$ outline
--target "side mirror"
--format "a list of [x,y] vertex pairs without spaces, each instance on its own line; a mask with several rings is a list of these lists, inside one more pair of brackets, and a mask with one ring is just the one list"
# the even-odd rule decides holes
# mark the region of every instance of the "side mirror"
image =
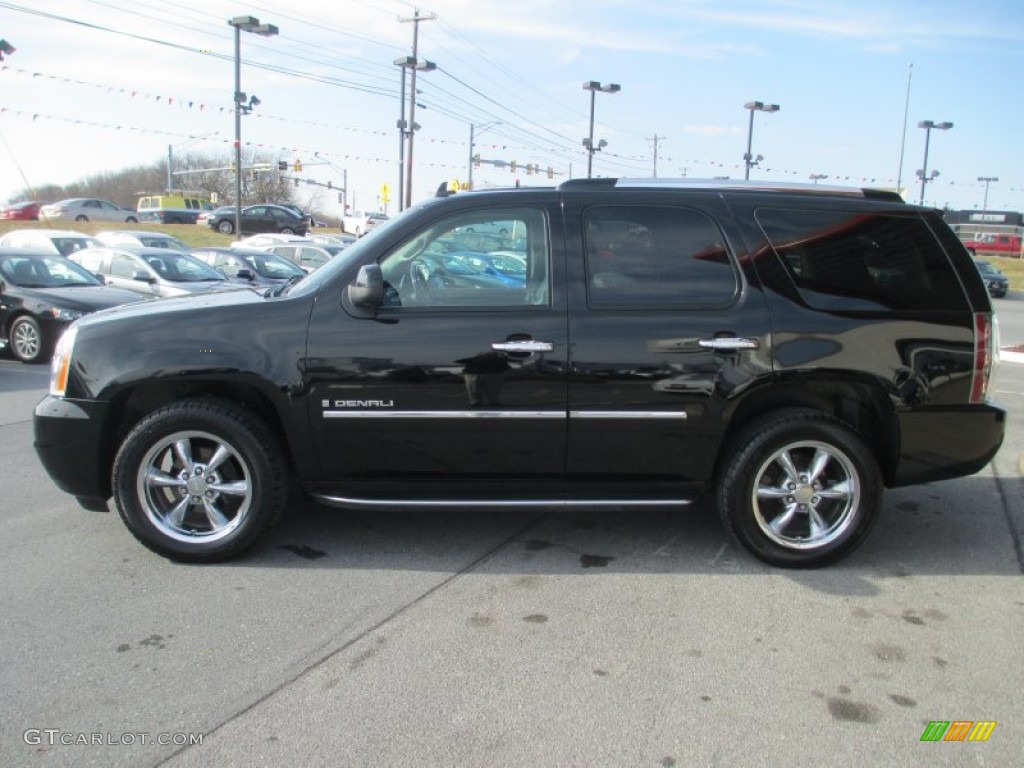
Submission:
[[235,276],[240,280],[255,281],[255,274],[252,270],[245,268],[240,268],[237,272]]
[[368,264],[360,267],[357,277],[348,287],[348,297],[352,304],[357,308],[375,310],[384,304],[384,281],[382,271],[379,264]]

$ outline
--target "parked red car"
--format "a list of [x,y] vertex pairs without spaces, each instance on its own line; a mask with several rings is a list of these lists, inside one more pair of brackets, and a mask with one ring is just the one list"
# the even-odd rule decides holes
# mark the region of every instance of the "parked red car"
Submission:
[[0,208],[0,220],[38,220],[40,206],[46,204],[39,201],[23,201]]

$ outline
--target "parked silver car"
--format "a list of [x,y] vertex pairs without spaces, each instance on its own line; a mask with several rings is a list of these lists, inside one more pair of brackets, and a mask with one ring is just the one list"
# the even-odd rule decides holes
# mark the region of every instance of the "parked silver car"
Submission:
[[138,215],[135,210],[121,207],[109,201],[95,198],[70,198],[40,207],[39,219],[46,220],[75,221],[79,222],[92,221],[112,221],[126,223],[138,223]]
[[187,253],[190,249],[179,239],[166,233],[151,231],[121,230],[106,230],[97,233],[95,238],[105,245],[143,247],[169,248]]
[[23,248],[53,253],[66,256],[78,250],[103,244],[93,236],[81,232],[70,230],[44,229],[20,229],[11,231],[0,238],[0,247]]
[[173,249],[118,246],[103,246],[78,251],[68,258],[104,280],[108,284],[153,297],[179,296],[226,289],[245,288],[241,284],[229,281],[223,274],[190,255]]

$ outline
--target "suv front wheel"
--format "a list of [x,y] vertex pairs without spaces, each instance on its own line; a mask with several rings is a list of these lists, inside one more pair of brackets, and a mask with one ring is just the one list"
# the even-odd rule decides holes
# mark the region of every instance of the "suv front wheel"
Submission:
[[750,425],[737,439],[723,469],[717,491],[719,513],[726,528],[746,548],[763,561],[780,567],[805,568],[824,566],[849,554],[864,540],[876,520],[881,503],[882,481],[877,462],[864,441],[849,428],[824,413],[811,410],[788,410],[775,413]]
[[253,545],[275,522],[285,505],[289,476],[279,448],[266,423],[246,409],[229,402],[209,399],[180,401],[156,410],[137,425],[122,443],[113,466],[114,501],[125,524],[142,544],[165,557],[181,562],[212,562],[228,559]]

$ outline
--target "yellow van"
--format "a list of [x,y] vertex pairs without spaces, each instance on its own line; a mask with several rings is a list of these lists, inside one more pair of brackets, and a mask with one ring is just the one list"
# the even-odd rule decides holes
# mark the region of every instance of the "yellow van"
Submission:
[[137,208],[140,221],[167,223],[186,223],[195,224],[200,213],[213,209],[212,203],[199,192],[179,191],[172,191],[166,193],[143,196],[139,200]]

